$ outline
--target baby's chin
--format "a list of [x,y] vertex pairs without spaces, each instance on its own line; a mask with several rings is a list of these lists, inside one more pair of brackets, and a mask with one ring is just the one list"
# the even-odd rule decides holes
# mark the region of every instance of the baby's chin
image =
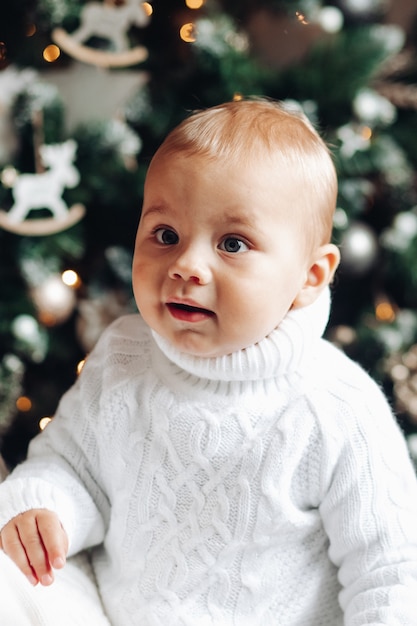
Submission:
[[156,332],[175,348],[180,352],[192,358],[211,359],[219,358],[227,356],[245,348],[238,345],[236,347],[221,345],[222,346],[214,345],[210,342],[200,341],[197,337],[193,335],[185,337],[183,336],[175,336],[173,337],[168,334],[161,333],[156,330]]
[[191,345],[187,342],[173,340],[169,337],[163,337],[180,352],[194,358],[209,359],[215,359],[230,356],[235,353],[241,352],[258,344],[265,338],[263,337],[258,340],[249,342],[245,344],[241,343],[235,343],[227,345],[215,346],[195,345]]
[[236,335],[227,339],[223,336],[216,337],[216,333],[205,332],[188,328],[178,329],[167,328],[164,324],[156,323],[151,323],[145,318],[149,326],[162,338],[178,351],[193,358],[212,359],[226,357],[253,347],[257,345],[276,329],[278,325],[274,325],[271,330],[263,328],[257,333],[249,334],[243,339]]

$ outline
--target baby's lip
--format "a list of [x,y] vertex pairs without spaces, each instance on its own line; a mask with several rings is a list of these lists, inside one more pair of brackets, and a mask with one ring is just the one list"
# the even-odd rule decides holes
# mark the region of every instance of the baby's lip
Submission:
[[179,314],[182,312],[186,315],[198,314],[198,315],[206,317],[209,316],[209,317],[214,316],[214,312],[211,310],[192,300],[188,299],[178,299],[174,298],[166,302],[166,305],[172,313],[178,312]]

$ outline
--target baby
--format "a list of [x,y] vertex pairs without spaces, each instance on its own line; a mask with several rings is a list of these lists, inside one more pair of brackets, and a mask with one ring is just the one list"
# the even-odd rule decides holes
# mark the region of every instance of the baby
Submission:
[[[337,187],[335,170],[325,142],[303,116],[269,100],[245,100],[228,103],[191,115],[170,134],[153,157],[147,176],[133,262],[133,289],[140,314],[123,317],[106,329],[73,388],[63,397],[53,422],[31,444],[28,457],[0,487],[0,584],[2,588],[0,623],[102,626],[306,626],[417,625],[417,483],[402,435],[379,388],[360,367],[322,338],[330,312],[329,287],[340,259],[338,248],[330,242]],[[26,620],[4,622],[3,614],[14,616],[22,593],[31,607]],[[72,556],[88,549],[96,584]]]

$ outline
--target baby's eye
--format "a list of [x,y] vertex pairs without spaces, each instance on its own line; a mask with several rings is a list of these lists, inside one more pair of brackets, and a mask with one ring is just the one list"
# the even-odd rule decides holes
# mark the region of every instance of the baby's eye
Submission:
[[173,245],[178,243],[179,239],[177,234],[173,230],[166,228],[158,228],[154,234],[158,242],[165,245]]
[[239,253],[244,252],[249,250],[248,245],[241,240],[235,237],[227,237],[221,242],[219,247],[223,250],[229,253]]

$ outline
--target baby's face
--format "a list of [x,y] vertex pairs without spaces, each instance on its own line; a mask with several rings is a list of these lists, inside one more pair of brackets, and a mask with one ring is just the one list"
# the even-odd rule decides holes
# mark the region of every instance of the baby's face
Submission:
[[155,331],[186,353],[207,357],[224,355],[249,346],[263,339],[277,326],[290,308],[303,285],[310,265],[304,234],[300,233],[294,213],[300,192],[289,171],[278,172],[271,165],[262,163],[246,166],[181,154],[170,157],[158,155],[149,169],[145,185],[143,210],[138,230],[133,265],[133,288],[138,307],[144,319]]

